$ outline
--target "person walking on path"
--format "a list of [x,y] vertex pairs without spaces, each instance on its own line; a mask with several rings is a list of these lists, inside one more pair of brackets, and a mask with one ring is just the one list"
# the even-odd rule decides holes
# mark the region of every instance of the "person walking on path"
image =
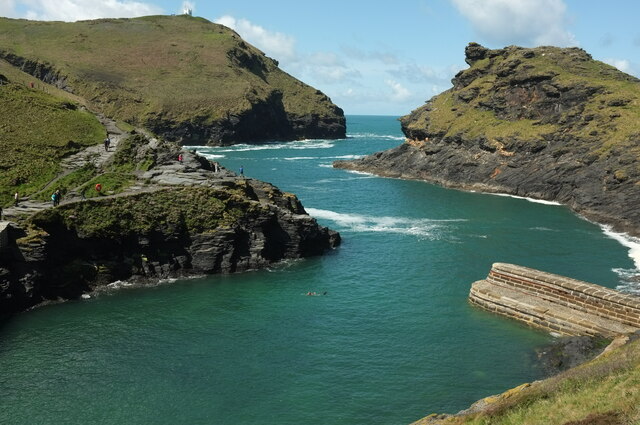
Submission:
[[178,160],[181,164],[183,161],[183,155],[180,153],[178,156]]
[[241,176],[244,176],[244,169],[242,165],[241,164],[239,171]]
[[107,136],[104,141],[105,152],[106,151],[108,151],[110,146],[110,139],[108,135]]
[[0,206],[0,221],[2,221],[2,217],[3,211],[1,204]]
[[19,193],[17,192],[15,192],[14,197],[14,205],[17,207],[19,204]]

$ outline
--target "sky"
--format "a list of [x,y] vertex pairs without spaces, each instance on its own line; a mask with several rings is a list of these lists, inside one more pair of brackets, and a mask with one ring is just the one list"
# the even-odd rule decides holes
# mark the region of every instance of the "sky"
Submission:
[[636,24],[640,11],[640,2],[636,0],[399,0],[392,1],[328,0],[309,2],[293,0],[184,1],[180,0],[0,0],[0,17],[71,21],[111,17],[131,17],[158,14],[177,14],[190,7],[194,15],[231,27],[247,41],[278,61],[284,71],[324,92],[348,114],[389,115],[404,115],[419,107],[433,96],[451,87],[451,79],[459,70],[467,68],[464,59],[464,48],[470,42],[477,42],[489,48],[500,48],[510,45],[533,47],[541,45],[572,46],[583,48],[596,59],[608,63],[629,74],[640,77],[640,27]]

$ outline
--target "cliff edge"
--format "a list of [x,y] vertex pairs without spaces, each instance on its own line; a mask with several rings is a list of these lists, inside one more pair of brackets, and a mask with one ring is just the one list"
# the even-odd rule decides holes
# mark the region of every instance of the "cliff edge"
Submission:
[[395,148],[352,161],[337,161],[334,166],[392,177],[423,180],[449,187],[501,193],[560,202],[589,218],[636,236],[640,236],[640,211],[636,208],[640,201],[640,128],[637,121],[640,111],[640,80],[598,61],[581,49],[548,47],[526,48],[512,46],[497,50],[491,50],[470,42],[465,51],[469,68],[458,73],[452,81],[454,86],[400,119],[406,142]]

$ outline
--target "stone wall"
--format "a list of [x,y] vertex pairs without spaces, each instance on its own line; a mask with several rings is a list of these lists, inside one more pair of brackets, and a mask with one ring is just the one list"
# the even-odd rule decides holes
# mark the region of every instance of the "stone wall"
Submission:
[[469,297],[470,302],[483,308],[524,322],[530,325],[566,335],[586,335],[610,337],[634,332],[640,329],[640,297],[624,294],[618,291],[593,284],[524,267],[502,263],[495,263],[486,279],[476,282],[472,285]]

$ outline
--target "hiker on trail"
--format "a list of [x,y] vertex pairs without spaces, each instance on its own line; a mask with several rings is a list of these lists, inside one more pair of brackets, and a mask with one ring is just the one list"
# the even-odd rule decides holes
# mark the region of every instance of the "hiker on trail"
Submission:
[[178,160],[181,164],[183,161],[183,155],[180,153],[178,156]]
[[2,221],[2,214],[3,212],[2,207],[0,204],[0,221]]
[[52,205],[54,208],[57,204],[57,197],[55,192],[51,195]]
[[243,166],[241,164],[239,171],[241,176],[244,176],[243,172],[244,172]]
[[19,202],[19,196],[18,192],[15,192],[14,197],[14,203],[16,207],[18,206]]
[[217,162],[214,162],[214,172],[217,173],[219,172],[219,166]]
[[58,189],[54,192],[53,196],[55,197],[54,204],[54,206],[58,206],[60,203],[62,197],[61,193],[59,189]]
[[106,151],[108,151],[110,146],[110,139],[108,135],[107,136],[104,141],[105,152]]
[[82,189],[80,194],[81,196],[81,201],[86,201],[86,197],[85,193],[87,188],[85,187],[83,188]]

